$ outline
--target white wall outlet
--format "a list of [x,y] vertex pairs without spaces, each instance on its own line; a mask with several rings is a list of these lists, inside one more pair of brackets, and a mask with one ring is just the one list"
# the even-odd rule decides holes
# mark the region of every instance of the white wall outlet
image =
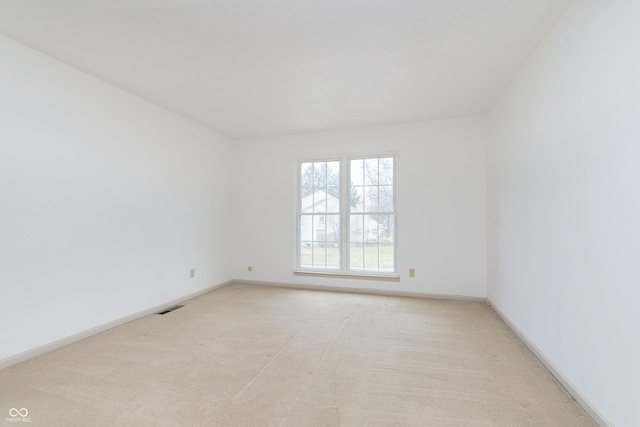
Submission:
[[190,270],[190,278],[194,278],[195,276],[195,270],[196,269],[192,268]]
[[411,278],[415,278],[415,269],[411,268],[410,270],[409,268],[409,277]]

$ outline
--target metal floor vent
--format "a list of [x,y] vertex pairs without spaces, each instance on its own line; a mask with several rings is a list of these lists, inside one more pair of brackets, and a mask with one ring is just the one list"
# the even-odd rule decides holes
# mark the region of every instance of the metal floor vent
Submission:
[[157,314],[162,315],[169,313],[180,308],[184,307],[184,305],[176,305],[162,311],[157,313]]

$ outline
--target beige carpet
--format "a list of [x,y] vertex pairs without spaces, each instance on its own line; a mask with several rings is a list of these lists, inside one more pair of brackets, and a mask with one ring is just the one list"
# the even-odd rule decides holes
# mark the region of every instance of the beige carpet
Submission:
[[524,345],[490,309],[480,303],[299,290],[234,284],[186,302],[184,307],[165,315],[151,315],[21,364],[0,371],[0,422],[11,425],[28,425],[4,420],[12,408],[27,409],[31,426],[508,426],[591,426],[595,424]]

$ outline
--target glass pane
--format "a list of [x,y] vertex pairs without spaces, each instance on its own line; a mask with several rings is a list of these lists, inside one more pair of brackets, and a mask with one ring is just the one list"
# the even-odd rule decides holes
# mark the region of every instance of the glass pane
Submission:
[[395,239],[394,238],[394,230],[395,220],[394,215],[378,215],[374,217],[378,224],[379,230],[379,242],[382,244],[393,244]]
[[365,233],[365,215],[350,215],[350,242],[349,265],[350,270],[362,270],[364,266],[364,248],[366,236]]
[[301,163],[300,190],[300,198],[301,204],[300,208],[302,213],[310,213],[339,212],[339,199],[340,195],[339,176],[339,161],[333,161],[331,162],[309,162]]
[[326,215],[326,238],[327,246],[334,247],[339,247],[340,241],[340,219],[339,215]]
[[323,243],[325,240],[326,229],[325,228],[326,224],[325,223],[325,217],[322,215],[314,215],[313,220],[313,243]]
[[[376,215],[369,217],[369,224],[368,228],[370,236],[377,235],[375,239],[373,237],[369,239],[365,259],[365,269],[389,272],[394,271],[394,235],[395,215]],[[373,230],[377,227],[377,233]]]
[[327,244],[326,248],[326,268],[331,269],[340,269],[340,248],[336,245]]
[[[325,190],[328,195],[328,211],[339,212],[338,204],[339,206],[340,188],[340,176],[339,161],[334,161],[332,162],[327,162],[327,171],[326,188]],[[332,210],[331,205],[333,203],[336,207]]]
[[379,212],[379,194],[378,196],[379,186],[365,186],[364,189],[365,196],[364,197],[364,212]]
[[355,243],[364,243],[364,215],[350,215],[350,242]]
[[[300,188],[301,194],[301,200],[313,193],[313,163],[301,163]],[[304,202],[302,206],[304,209]]]
[[393,212],[394,210],[393,190],[393,186],[389,185],[379,186],[379,212]]
[[351,212],[362,212],[364,209],[364,187],[360,186],[351,187],[350,194],[350,208]]
[[326,162],[315,162],[313,170],[313,182],[314,182],[313,186],[316,188],[323,188],[327,187],[327,166]]
[[300,267],[305,268],[312,268],[312,257],[313,235],[312,231],[313,223],[313,217],[310,215],[301,215],[299,221],[300,230],[299,231],[299,259]]
[[299,233],[300,237],[299,254],[300,267],[306,268],[325,269],[340,269],[340,214],[305,214],[300,216],[300,228]]
[[378,216],[366,215],[364,217],[364,239],[365,243],[377,243],[379,239],[378,231],[379,229]]
[[364,159],[358,159],[356,160],[351,160],[350,165],[350,184],[353,186],[361,186],[365,184],[364,179],[363,171],[364,163]]
[[350,217],[350,235],[349,270],[356,270],[390,272],[394,272],[394,215],[368,215],[352,214]]
[[312,268],[312,243],[308,241],[305,241],[300,243],[300,267],[307,268]]
[[378,265],[379,260],[378,255],[378,247],[377,243],[367,243],[364,248],[364,270],[374,271],[378,271]]
[[389,272],[394,272],[394,247],[392,243],[381,243],[379,247],[379,267],[380,271]]
[[364,176],[366,185],[378,185],[378,159],[376,158],[374,159],[365,159],[364,168]]
[[340,181],[339,180],[340,162],[338,161],[330,161],[332,162],[327,162],[327,169],[329,178],[328,179],[328,186],[330,186]]
[[379,158],[379,185],[393,185],[393,157],[388,157],[386,158]]
[[327,194],[322,190],[316,190],[313,194],[313,201],[312,212],[317,213],[326,212],[327,208]]
[[313,267],[316,268],[324,268],[326,267],[326,263],[325,259],[326,259],[324,246],[316,245],[315,244],[312,248],[313,252]]
[[326,200],[326,212],[333,213],[339,213],[340,211],[340,201],[338,197],[331,194],[328,194]]
[[362,245],[357,243],[350,243],[350,253],[349,258],[350,256],[349,264],[351,270],[363,270],[363,255],[364,253]]
[[[316,243],[314,249],[314,268],[323,268],[338,269],[340,266],[340,222],[339,215],[327,215],[325,216],[318,216],[317,224],[323,224],[316,227]],[[320,218],[324,219],[322,222]]]
[[300,229],[299,234],[300,242],[312,242],[312,216],[308,215],[300,215]]

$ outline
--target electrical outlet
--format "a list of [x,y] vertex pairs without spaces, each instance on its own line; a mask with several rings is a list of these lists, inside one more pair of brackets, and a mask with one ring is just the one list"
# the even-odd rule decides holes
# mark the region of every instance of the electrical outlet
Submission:
[[195,276],[195,270],[196,269],[192,268],[190,270],[190,278],[194,278]]
[[415,269],[411,268],[413,269],[409,269],[409,277],[414,278],[415,278]]

